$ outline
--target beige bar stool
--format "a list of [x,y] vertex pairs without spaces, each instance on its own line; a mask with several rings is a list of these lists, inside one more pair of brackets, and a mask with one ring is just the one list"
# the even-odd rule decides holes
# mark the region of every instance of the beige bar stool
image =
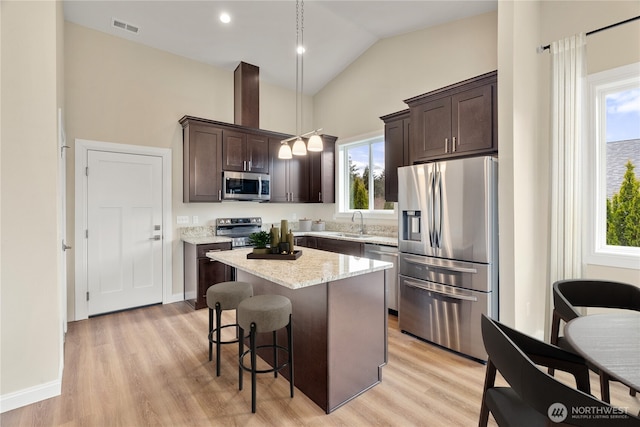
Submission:
[[[210,286],[207,291],[206,298],[207,304],[209,308],[209,332],[208,336],[209,344],[209,361],[212,361],[212,347],[214,342],[216,345],[216,376],[220,376],[220,363],[221,345],[236,343],[239,341],[237,337],[244,335],[242,333],[238,334],[238,329],[236,329],[236,339],[227,341],[221,341],[221,330],[230,327],[238,327],[238,323],[225,325],[221,325],[221,316],[223,310],[236,310],[241,301],[253,296],[253,288],[250,283],[233,281],[223,282]],[[215,311],[215,328],[214,330],[213,317]],[[215,332],[215,339],[213,336]]]
[[[273,372],[276,379],[278,371],[289,365],[290,383],[290,396],[294,397],[293,347],[291,322],[292,306],[290,300],[284,296],[276,295],[258,295],[240,302],[237,309],[237,318],[240,336],[244,336],[245,331],[249,329],[249,349],[244,352],[244,340],[239,340],[239,390],[243,389],[243,370],[251,371],[252,391],[252,413],[256,413],[256,374]],[[257,348],[273,348],[273,368],[269,369],[258,370],[256,364]],[[273,344],[256,346],[256,334],[272,332]],[[277,341],[277,329],[287,328],[288,347],[278,346]],[[278,365],[278,350],[286,351],[289,359],[283,364]],[[250,367],[245,366],[243,361],[246,354],[250,354]]]

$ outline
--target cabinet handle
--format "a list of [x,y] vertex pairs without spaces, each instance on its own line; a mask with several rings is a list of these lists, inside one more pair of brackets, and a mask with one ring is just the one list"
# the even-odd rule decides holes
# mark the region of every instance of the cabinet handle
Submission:
[[452,152],[456,152],[456,138],[455,135],[452,139]]
[[221,190],[218,190],[218,200],[221,201]]
[[321,202],[322,200],[322,194],[323,193],[319,192],[318,200]]
[[243,161],[243,170],[246,171],[247,171],[247,162],[245,161]]
[[252,162],[250,159],[248,163],[249,163],[249,171],[253,170],[252,169]]
[[445,138],[444,148],[444,152],[447,153],[448,151],[448,138]]

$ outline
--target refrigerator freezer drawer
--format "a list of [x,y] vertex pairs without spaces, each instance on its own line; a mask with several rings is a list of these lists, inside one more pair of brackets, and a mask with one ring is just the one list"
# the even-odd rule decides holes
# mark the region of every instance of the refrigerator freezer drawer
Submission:
[[481,264],[444,259],[401,253],[399,267],[400,274],[410,277],[452,286],[485,292],[497,291],[497,265]]
[[406,277],[400,275],[399,329],[473,358],[486,361],[487,357],[482,340],[480,325],[481,314],[492,316],[492,303],[493,293],[467,290]]

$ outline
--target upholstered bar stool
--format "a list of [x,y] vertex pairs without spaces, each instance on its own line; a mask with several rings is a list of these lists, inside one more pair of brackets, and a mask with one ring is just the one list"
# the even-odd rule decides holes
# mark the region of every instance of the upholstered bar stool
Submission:
[[[244,352],[244,339],[239,340],[239,390],[243,389],[243,370],[251,371],[252,393],[252,413],[256,413],[256,374],[274,372],[274,378],[279,371],[288,365],[290,377],[290,394],[293,398],[294,391],[293,350],[291,321],[292,307],[290,300],[284,296],[276,295],[259,295],[242,301],[237,307],[237,318],[240,336],[244,336],[245,331],[249,329],[249,349]],[[272,348],[273,354],[273,368],[258,370],[256,363],[257,356],[256,352],[258,348]],[[273,344],[256,346],[256,334],[272,332]],[[283,327],[287,328],[288,347],[284,347],[277,344],[277,331]],[[278,350],[286,351],[288,356],[287,361],[282,364],[278,364]],[[244,358],[248,353],[250,357],[250,367],[245,366]]]
[[[212,347],[214,342],[216,345],[216,375],[220,377],[220,363],[221,345],[242,342],[238,338],[244,335],[241,333],[237,334],[235,340],[222,341],[221,336],[221,330],[230,327],[238,327],[238,323],[223,325],[221,323],[222,310],[236,310],[241,301],[253,296],[253,288],[250,283],[233,281],[223,282],[210,286],[207,291],[206,299],[209,310],[209,332],[208,336],[209,344],[209,361],[212,361]],[[215,328],[214,330],[213,317],[215,311]]]

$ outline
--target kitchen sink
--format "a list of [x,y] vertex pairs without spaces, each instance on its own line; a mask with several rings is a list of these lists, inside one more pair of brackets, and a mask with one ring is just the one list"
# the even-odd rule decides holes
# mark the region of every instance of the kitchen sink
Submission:
[[367,234],[351,233],[337,233],[336,235],[341,237],[358,238],[368,238],[373,236]]

